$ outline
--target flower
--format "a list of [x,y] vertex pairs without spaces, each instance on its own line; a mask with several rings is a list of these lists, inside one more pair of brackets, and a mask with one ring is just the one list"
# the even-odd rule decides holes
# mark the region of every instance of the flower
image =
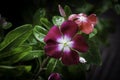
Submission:
[[65,21],[60,27],[60,28],[56,26],[53,26],[49,31],[47,35],[45,36],[44,41],[46,44],[45,49],[45,53],[49,56],[57,59],[61,58],[63,64],[68,65],[78,64],[79,62],[79,56],[77,52],[76,51],[82,52],[86,52],[88,50],[88,46],[83,37],[79,34],[77,34],[78,30],[78,27],[76,23],[72,21]]
[[76,22],[77,25],[78,23],[79,28],[83,33],[90,34],[92,32],[93,32],[95,24],[96,24],[97,20],[96,14],[92,14],[89,16],[85,15],[87,14],[81,13],[79,14],[73,14],[69,16],[68,20],[71,20]]
[[61,80],[61,77],[59,73],[52,73],[48,78],[48,80]]

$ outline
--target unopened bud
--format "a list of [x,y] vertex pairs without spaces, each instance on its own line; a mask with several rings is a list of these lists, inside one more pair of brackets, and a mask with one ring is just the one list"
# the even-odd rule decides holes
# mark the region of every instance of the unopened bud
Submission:
[[60,6],[62,5],[58,5],[59,11],[61,16],[66,17],[66,16],[64,9]]
[[52,73],[48,78],[48,80],[61,80],[61,75],[58,73]]
[[80,57],[79,60],[81,63],[85,63],[88,62],[84,59],[86,58]]

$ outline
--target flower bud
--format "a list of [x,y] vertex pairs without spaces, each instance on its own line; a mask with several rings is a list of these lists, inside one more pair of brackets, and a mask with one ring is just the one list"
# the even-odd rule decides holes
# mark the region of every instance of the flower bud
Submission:
[[84,59],[86,58],[80,57],[79,60],[81,63],[85,63],[88,62]]
[[66,17],[66,16],[64,9],[60,6],[62,5],[58,5],[59,11],[61,16]]
[[62,80],[60,74],[58,73],[52,73],[48,78],[48,80]]

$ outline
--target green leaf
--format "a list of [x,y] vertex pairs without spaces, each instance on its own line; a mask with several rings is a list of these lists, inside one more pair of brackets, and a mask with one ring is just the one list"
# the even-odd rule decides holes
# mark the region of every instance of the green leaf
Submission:
[[9,69],[15,69],[17,67],[11,66],[0,65],[0,68]]
[[46,75],[48,75],[55,70],[53,70],[54,64],[56,64],[56,59],[52,58],[51,57],[47,65]]
[[12,56],[23,52],[25,48],[26,50],[27,46],[22,46],[20,47],[14,48],[8,51],[6,51],[1,54],[0,55],[0,59],[4,59],[3,58]]
[[2,75],[9,76],[7,75],[11,76],[15,76],[13,77],[24,75],[22,74],[27,73],[31,71],[32,67],[33,66],[28,65],[24,65],[16,66],[12,66],[0,65],[0,73],[1,71]]
[[44,53],[44,51],[42,50],[32,50],[34,51],[30,51],[30,53],[25,56],[22,60],[22,61],[26,61],[30,60],[41,57]]
[[52,28],[52,24],[53,23],[49,22],[47,18],[41,18],[40,20],[41,24],[45,26],[45,28],[49,30],[50,28],[51,26]]
[[120,4],[116,4],[114,7],[115,10],[118,15],[120,15]]
[[59,26],[66,20],[62,17],[60,16],[54,16],[52,19],[52,20],[54,24],[54,25]]
[[72,12],[69,6],[67,4],[64,8],[64,10],[66,14],[67,17],[72,14]]
[[41,42],[44,43],[44,38],[46,35],[48,31],[44,28],[42,26],[36,25],[33,30],[33,33],[36,39]]
[[23,66],[10,66],[0,65],[0,68],[3,69],[17,69],[21,70],[21,68],[28,72],[30,71],[32,67],[31,66],[27,66],[21,65]]
[[48,30],[47,31],[44,27],[37,25],[35,25],[34,29],[32,30],[34,30],[41,33],[46,34],[47,34]]
[[25,44],[30,46],[37,47],[36,45],[38,45],[39,47],[38,42],[35,37],[34,34],[31,34],[27,40]]
[[12,23],[8,22],[7,22],[1,27],[4,29],[9,29],[12,25]]
[[19,67],[24,68],[25,71],[29,72],[32,68],[32,66],[21,66]]
[[40,25],[40,18],[44,17],[46,13],[45,9],[38,9],[35,13],[33,17],[33,24],[36,25]]
[[96,30],[95,27],[93,32],[89,34],[89,38],[90,38],[94,37],[97,33],[97,28]]
[[[7,58],[4,58],[4,60],[0,61],[0,64],[13,64],[18,62],[21,61],[22,58],[25,57],[26,55],[29,54],[32,49],[32,47],[31,46],[22,46],[16,49],[16,51],[14,51],[14,53],[11,53],[9,54],[10,56],[7,56]],[[15,54],[13,55],[13,54]],[[5,57],[6,57],[6,56]]]
[[21,45],[24,41],[26,41],[31,34],[32,33],[32,29],[33,29],[32,25],[28,24],[18,27],[15,29],[11,31],[6,35],[4,40],[0,45],[0,51],[1,51],[7,47],[9,49],[13,47],[17,47]]
[[24,48],[21,53],[17,54],[14,56],[10,58],[9,62],[15,63],[19,61],[23,58],[28,54],[29,54],[32,49],[32,47],[30,46],[24,46]]

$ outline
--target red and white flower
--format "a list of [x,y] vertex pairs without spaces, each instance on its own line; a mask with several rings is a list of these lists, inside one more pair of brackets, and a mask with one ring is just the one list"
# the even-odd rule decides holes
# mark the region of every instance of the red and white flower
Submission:
[[87,14],[81,13],[79,14],[73,14],[69,16],[68,20],[72,20],[73,21],[77,24],[78,24],[79,28],[83,33],[90,34],[92,32],[93,32],[95,24],[96,24],[97,20],[96,14],[92,14],[89,16],[85,15]]
[[78,30],[78,26],[75,22],[71,21],[65,21],[60,27],[60,28],[56,26],[53,26],[45,37],[44,40],[44,41],[46,44],[45,48],[45,52],[48,56],[59,59],[60,57],[61,59],[63,64],[68,65],[78,64],[79,62],[79,56],[77,52],[75,51],[86,52],[88,50],[88,46],[83,37],[79,34],[77,34]]

